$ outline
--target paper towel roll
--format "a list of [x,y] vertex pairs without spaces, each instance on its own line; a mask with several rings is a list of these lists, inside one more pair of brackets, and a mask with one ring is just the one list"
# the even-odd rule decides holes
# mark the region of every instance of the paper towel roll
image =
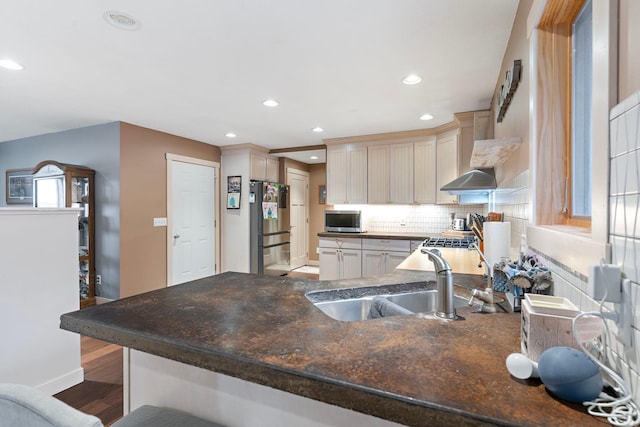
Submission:
[[504,258],[509,259],[510,253],[510,231],[511,227],[509,222],[484,222],[483,227],[484,250],[484,254],[492,269],[494,264],[500,262]]

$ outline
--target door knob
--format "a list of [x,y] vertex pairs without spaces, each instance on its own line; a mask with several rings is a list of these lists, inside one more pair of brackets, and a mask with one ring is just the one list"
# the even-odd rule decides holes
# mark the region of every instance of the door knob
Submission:
[[178,234],[174,234],[173,237],[175,239],[180,238],[180,235]]

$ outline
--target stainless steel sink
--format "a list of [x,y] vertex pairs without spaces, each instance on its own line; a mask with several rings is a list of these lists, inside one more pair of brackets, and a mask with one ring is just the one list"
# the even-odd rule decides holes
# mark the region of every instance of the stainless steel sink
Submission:
[[373,297],[366,297],[364,298],[349,299],[330,301],[317,302],[313,304],[328,316],[336,320],[345,321],[349,322],[354,321],[366,320],[371,306]]
[[[354,290],[365,294],[357,297],[350,297],[348,290],[335,290],[311,292],[306,295],[309,300],[326,315],[336,320],[351,322],[366,320],[374,297],[383,297],[399,306],[416,313],[432,313],[436,310],[438,299],[436,289],[422,289],[393,293],[392,286],[380,286]],[[467,305],[467,299],[456,295],[454,299],[454,306],[458,308]]]

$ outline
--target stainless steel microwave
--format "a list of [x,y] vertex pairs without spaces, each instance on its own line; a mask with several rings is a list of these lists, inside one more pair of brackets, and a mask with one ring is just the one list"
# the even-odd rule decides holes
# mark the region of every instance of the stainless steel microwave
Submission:
[[359,233],[364,232],[362,220],[362,215],[361,211],[329,210],[325,210],[325,232]]

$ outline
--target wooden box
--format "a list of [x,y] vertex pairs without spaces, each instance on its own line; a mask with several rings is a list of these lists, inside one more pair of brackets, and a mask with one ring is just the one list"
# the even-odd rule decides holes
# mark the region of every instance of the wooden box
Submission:
[[572,317],[549,314],[540,314],[532,310],[530,302],[523,298],[522,302],[521,347],[522,353],[533,361],[537,362],[542,353],[549,348],[557,346],[564,346],[578,348],[572,332]]

